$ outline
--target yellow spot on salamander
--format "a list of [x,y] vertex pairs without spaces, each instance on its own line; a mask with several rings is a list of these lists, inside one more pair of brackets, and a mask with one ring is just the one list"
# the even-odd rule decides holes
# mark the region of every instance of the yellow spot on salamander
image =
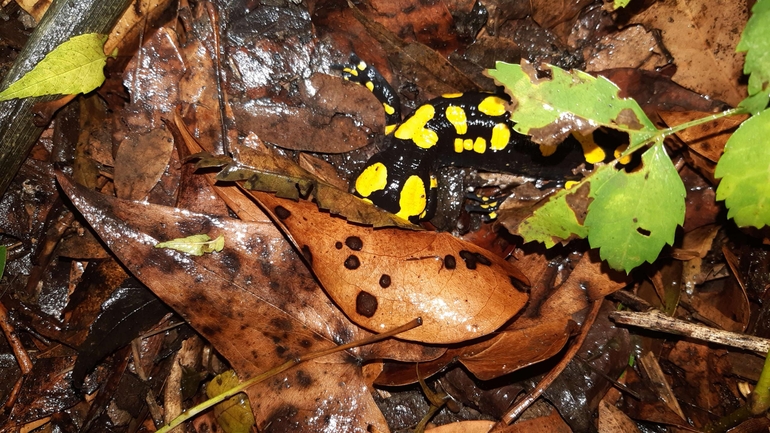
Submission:
[[388,175],[386,166],[382,162],[377,162],[365,168],[356,180],[355,185],[356,192],[363,197],[368,197],[372,192],[382,190],[387,186],[388,180]]
[[430,188],[433,189],[437,188],[438,186],[438,181],[436,177],[432,175],[430,177]]
[[467,130],[467,119],[466,114],[464,109],[458,106],[453,105],[449,105],[446,109],[445,113],[447,119],[455,128],[458,135],[462,135],[466,134]]
[[466,139],[464,140],[463,141],[463,146],[464,150],[468,150],[469,151],[473,149],[473,140],[471,139]]
[[395,131],[394,137],[405,140],[412,140],[419,147],[427,149],[435,145],[438,140],[438,136],[435,131],[425,128],[426,123],[433,118],[435,114],[435,108],[431,105],[426,104],[418,108],[411,117],[401,124]]
[[511,134],[510,128],[505,123],[499,123],[494,126],[492,130],[492,134],[490,142],[490,149],[497,151],[505,148],[510,140]]
[[622,153],[628,148],[628,144],[624,144],[624,145],[619,146],[615,149],[614,153],[614,157],[619,160],[620,164],[626,165],[630,163],[632,158],[630,154],[621,158]]
[[448,94],[443,94],[442,97],[445,98],[449,99],[458,98],[464,95],[462,94],[464,93],[446,93]]
[[480,103],[478,107],[479,111],[490,116],[498,116],[502,115],[506,112],[505,107],[505,102],[502,98],[495,96],[489,96]]
[[457,153],[462,153],[463,151],[463,140],[460,138],[455,138],[454,143],[454,151]]
[[486,140],[481,137],[479,137],[474,141],[473,150],[478,153],[481,154],[485,153],[487,146]]
[[557,146],[553,145],[546,145],[540,144],[539,149],[542,155],[546,157],[552,155],[557,150]]
[[607,156],[605,152],[594,140],[592,134],[586,135],[573,131],[572,136],[576,138],[580,142],[586,162],[593,164],[604,161]]
[[363,61],[360,61],[357,66],[358,69],[362,71],[366,69],[367,68],[367,64]]
[[425,211],[427,202],[425,186],[423,181],[419,176],[411,175],[405,182],[400,193],[399,201],[400,211],[395,215],[407,220],[412,216],[419,216]]
[[358,76],[358,71],[355,69],[347,68],[343,68],[343,71],[353,76]]
[[579,183],[578,181],[568,181],[566,182],[565,183],[565,189],[571,189],[571,188]]
[[386,125],[385,128],[385,133],[386,135],[390,135],[398,125],[399,124],[393,124],[389,125]]
[[387,103],[383,102],[384,112],[385,110],[386,114],[391,115],[395,113],[395,109],[390,105]]
[[365,87],[371,92],[375,91],[374,90],[374,85],[371,81],[367,81],[365,84]]

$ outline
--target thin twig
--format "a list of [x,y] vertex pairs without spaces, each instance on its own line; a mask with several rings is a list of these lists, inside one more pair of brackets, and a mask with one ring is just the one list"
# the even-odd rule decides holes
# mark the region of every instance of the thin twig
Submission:
[[566,367],[575,356],[581,347],[590,329],[597,317],[602,303],[602,299],[594,301],[591,309],[584,322],[580,333],[557,366],[544,376],[535,389],[531,391],[528,395],[514,405],[501,419],[491,432],[503,430],[506,426],[514,421],[545,391]]
[[770,349],[770,340],[734,332],[721,330],[672,318],[657,310],[651,310],[646,312],[639,312],[617,311],[613,312],[609,315],[616,323],[644,328],[667,333],[689,337],[695,339],[737,348],[754,351],[765,355]]

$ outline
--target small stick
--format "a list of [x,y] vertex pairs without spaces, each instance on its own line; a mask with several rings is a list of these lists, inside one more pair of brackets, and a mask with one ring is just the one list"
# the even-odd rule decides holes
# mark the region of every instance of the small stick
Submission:
[[646,312],[615,311],[610,314],[610,318],[619,324],[629,325],[692,338],[704,341],[752,351],[766,355],[770,349],[770,340],[734,332],[721,330],[672,318],[657,310],[651,310]]
[[500,420],[490,432],[501,431],[519,417],[552,383],[566,367],[575,356],[584,342],[589,330],[598,316],[603,299],[599,299],[595,301],[582,326],[581,332],[575,340],[572,345],[556,367],[543,377],[536,387],[526,396],[512,407]]

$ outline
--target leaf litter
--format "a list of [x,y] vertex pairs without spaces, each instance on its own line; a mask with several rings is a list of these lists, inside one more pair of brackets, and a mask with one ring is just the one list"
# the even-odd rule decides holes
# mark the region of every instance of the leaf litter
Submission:
[[[336,253],[336,242],[342,242],[344,248],[350,249],[344,242],[353,235],[352,230],[362,230],[366,235],[356,232],[364,245],[387,242],[373,240],[380,237],[388,239],[388,230],[401,233],[390,239],[396,247],[408,244],[410,236],[421,237],[423,232],[405,232],[392,229],[370,229],[352,225],[350,231],[336,229],[323,236],[312,237],[324,219],[347,225],[343,220],[318,211],[316,204],[289,201],[264,193],[252,193],[274,210],[278,206],[293,210],[291,214],[312,215],[312,229],[294,228],[298,248],[293,249],[271,222],[245,202],[237,202],[235,197],[244,195],[233,188],[211,187],[208,182],[197,183],[198,187],[188,188],[184,194],[176,195],[176,185],[196,185],[191,174],[179,168],[184,152],[179,145],[178,137],[165,170],[158,176],[159,170],[153,169],[155,174],[138,176],[149,182],[142,189],[148,201],[162,205],[122,200],[108,197],[117,189],[110,181],[111,167],[101,167],[101,183],[95,182],[106,196],[75,187],[65,177],[60,177],[63,188],[89,224],[84,224],[80,230],[95,230],[128,270],[148,286],[175,311],[210,343],[237,372],[242,379],[261,373],[289,358],[311,351],[314,347],[330,347],[371,334],[363,328],[376,328],[378,324],[355,324],[357,302],[331,294],[335,279],[334,270],[344,273],[346,262],[353,250]],[[532,285],[528,288],[511,286],[516,294],[528,289],[526,305],[504,305],[508,310],[502,317],[515,315],[514,320],[500,320],[502,327],[489,324],[497,332],[483,338],[465,341],[470,335],[461,337],[449,348],[446,344],[428,345],[400,340],[382,342],[369,347],[353,349],[305,364],[247,390],[257,425],[273,431],[297,430],[299,426],[306,426],[307,431],[331,431],[332,425],[347,429],[375,429],[381,431],[399,428],[396,419],[385,419],[370,392],[370,383],[395,384],[411,384],[417,379],[413,363],[420,362],[420,374],[430,375],[457,360],[476,378],[473,386],[480,385],[488,388],[491,383],[511,385],[509,373],[518,370],[519,376],[534,377],[549,364],[541,362],[558,354],[576,331],[575,323],[581,323],[582,312],[589,303],[612,293],[630,283],[634,294],[652,304],[683,305],[701,313],[697,317],[707,316],[725,325],[729,322],[719,317],[730,317],[735,308],[719,301],[712,293],[735,293],[732,288],[723,288],[726,272],[712,271],[725,261],[723,250],[735,250],[740,258],[737,269],[760,269],[767,260],[762,249],[736,240],[720,229],[717,234],[704,240],[698,251],[704,267],[687,291],[678,291],[682,262],[670,258],[657,261],[640,274],[654,277],[655,284],[642,285],[638,275],[630,279],[613,274],[596,258],[576,250],[562,248],[556,253],[542,251],[532,245],[514,247],[514,263]],[[694,406],[706,408],[713,414],[724,414],[742,398],[728,368],[735,374],[738,365],[749,366],[753,363],[729,361],[726,353],[715,351],[702,343],[688,342],[691,347],[645,334],[645,344],[664,344],[672,353],[670,360],[679,370],[663,373],[662,377],[678,384],[716,383],[723,394],[733,396],[732,400],[714,399],[714,390],[708,387],[682,388],[674,386],[671,394]],[[291,86],[272,85],[291,82],[292,74],[303,75],[310,64],[323,64],[318,58],[328,55],[327,46],[313,38],[305,24],[293,27],[292,20],[296,23],[311,22],[291,11],[286,21],[279,20],[274,27],[265,27],[263,43],[250,39],[238,56],[250,53],[276,53],[282,65],[258,80],[250,81],[263,86],[245,87],[245,94],[251,98],[267,97],[282,100]],[[598,409],[600,426],[610,414],[619,419],[619,414],[608,409],[615,408],[632,415],[634,419],[682,425],[682,419],[654,417],[664,407],[650,397],[649,384],[641,377],[634,377],[638,372],[636,367],[626,366],[623,380],[629,385],[630,393],[612,396],[612,390],[596,387],[598,396],[590,398],[591,404],[573,403],[575,411],[570,417],[564,406],[554,405],[537,422],[560,428],[581,431],[586,426],[593,426],[593,413]],[[220,145],[223,131],[219,124],[221,112],[228,112],[229,107],[219,107],[213,81],[195,81],[209,79],[213,76],[190,68],[146,79],[159,89],[173,89],[179,84],[179,92],[185,95],[179,108],[184,124],[211,153]],[[424,47],[415,44],[407,50],[393,36],[386,37],[388,31],[409,39],[403,28],[422,28],[418,26],[408,26],[400,19],[376,21],[387,8],[376,11],[364,7],[361,12],[369,17],[368,26],[347,25],[335,30],[319,25],[319,31],[338,41],[370,38],[372,29],[385,30],[378,38],[391,41],[390,47],[383,50],[399,56],[398,69],[394,74],[377,55],[366,56],[374,62],[384,65],[386,74],[408,82],[411,77],[420,76],[427,80],[441,81],[428,73],[413,74],[412,63]],[[51,394],[59,386],[66,388],[68,384],[67,367],[73,360],[71,353],[57,364],[38,359],[32,378],[50,374],[54,381],[37,383],[26,381],[24,395],[39,398],[52,395],[61,396],[57,402],[41,410],[29,410],[35,407],[29,398],[17,400],[9,422],[26,424],[42,418],[44,422],[67,423],[59,418],[45,421],[47,415],[56,414],[79,401],[75,393]],[[226,248],[220,253],[209,254],[199,258],[191,258],[175,252],[152,248],[157,241],[183,237],[198,233],[222,234],[226,239]],[[165,102],[160,100],[122,111],[116,106],[113,111],[121,113],[111,125],[125,124],[143,127],[150,125],[162,128],[159,113],[171,113],[165,103],[176,98],[171,94]],[[547,31],[556,35],[569,34],[572,26],[585,28],[593,14],[556,14],[551,18],[538,15],[538,22],[549,24]],[[197,197],[201,203],[219,202],[210,198],[215,191],[220,191],[230,207],[240,216],[252,215],[249,220],[239,221],[228,217],[222,203],[209,208],[217,217],[203,215],[177,209],[173,205],[183,208],[196,199],[195,191],[199,191]],[[184,48],[167,33],[155,39],[148,38],[147,48],[165,39],[166,49],[182,51],[188,56],[200,55],[202,64],[211,65],[211,56],[198,49],[207,45],[190,38]],[[438,373],[435,383],[444,383],[447,389],[453,383],[453,397],[486,414],[485,405],[468,397],[475,393],[470,386]],[[103,372],[115,367],[111,373],[115,377],[136,377],[129,373],[115,373],[122,361],[129,362],[126,354],[116,353],[115,359],[106,361],[102,370],[89,375],[86,386],[108,382]],[[31,321],[35,314],[25,314],[20,322],[57,342],[63,339],[54,326],[44,321]],[[285,182],[285,193],[295,189],[294,197],[298,199],[307,195],[318,200],[321,188],[311,187],[297,189],[296,185],[308,177],[304,174]],[[750,303],[762,299],[764,291],[761,278],[744,278],[747,283],[744,292]],[[318,278],[331,296],[327,295],[312,276],[302,257],[302,244],[309,245],[316,274],[327,272],[327,276]],[[352,23],[350,12],[342,9],[320,20],[320,8],[313,17],[319,23]],[[472,247],[454,246],[440,253],[471,251],[499,264],[500,269],[509,269],[510,264]],[[126,156],[113,163],[122,165],[133,156],[139,168],[143,167],[142,161],[151,162],[151,153],[132,151],[125,147]],[[605,335],[592,340],[595,344],[582,357],[589,360],[599,354],[611,353],[602,346],[610,343]],[[495,16],[497,31],[515,33],[516,26],[525,26],[518,20],[505,20],[499,12]],[[482,282],[470,279],[466,284],[466,297],[487,296],[490,287],[481,288]],[[56,285],[51,277],[35,273],[30,286],[35,287],[39,277],[44,293],[54,293]],[[411,261],[423,275],[426,264],[436,265],[438,254],[433,253]],[[441,23],[448,22],[448,15],[441,11],[437,16],[434,12],[409,14],[409,22],[441,16]],[[549,397],[550,401],[566,400],[572,390],[568,382],[564,388],[554,388]],[[32,297],[26,296],[21,303],[3,297],[3,304],[20,312],[26,304],[33,305]],[[232,102],[236,108],[239,125],[248,125],[248,112],[235,97]],[[763,310],[759,308],[752,332],[761,333],[768,328]],[[329,244],[333,238],[334,243],[327,247],[332,254],[319,254],[330,263],[321,267],[318,254],[312,254],[317,245]],[[28,239],[25,230],[11,225],[23,221],[16,219],[4,223],[19,239]],[[684,412],[700,426],[713,421],[713,417],[690,415],[690,406],[684,405]],[[132,98],[146,97],[153,93],[148,89],[132,87]],[[94,138],[89,145],[108,149],[105,154],[111,154],[111,143]],[[711,185],[690,188],[686,182],[688,200],[702,190],[708,191]],[[428,31],[416,38],[423,43],[431,44],[436,41]],[[652,74],[643,77],[656,85],[669,82]],[[241,72],[248,70],[245,57],[239,57],[235,63]],[[388,269],[402,269],[398,264],[406,255],[395,255],[395,263],[387,265]],[[312,49],[306,48],[298,41],[307,35],[312,42]],[[743,377],[756,377],[757,372],[746,369],[737,373]],[[106,418],[99,418],[89,422],[93,427],[106,425]],[[138,365],[153,365],[152,358],[132,360]],[[713,314],[715,310],[705,308],[709,303],[716,304],[716,311],[727,309],[726,314]],[[8,271],[18,275],[18,263],[10,261]],[[344,192],[333,192],[327,203],[334,203]],[[655,105],[645,98],[640,105],[646,110]],[[627,357],[628,347],[617,352],[616,359]],[[686,355],[698,351],[700,362],[695,362]],[[446,50],[460,42],[450,39],[442,48]],[[617,379],[617,370],[599,367],[600,371],[612,372],[613,379]],[[343,59],[354,46],[339,49]],[[116,128],[117,137],[131,134],[126,130]],[[376,43],[365,44],[367,50],[377,52]],[[202,99],[196,88],[212,92]],[[331,158],[333,167],[342,167],[341,160]],[[74,269],[84,262],[67,259]],[[363,312],[372,312],[371,303],[364,303]],[[587,378],[592,374],[582,370],[576,377]],[[375,268],[365,267],[367,273],[377,277]],[[687,68],[698,68],[697,62],[687,62]],[[276,129],[291,127],[292,123],[287,121]],[[496,55],[494,60],[507,59],[504,53]],[[446,410],[436,420],[445,420],[448,415]],[[204,375],[221,371],[201,369]],[[643,79],[638,77],[629,82],[636,85]],[[569,421],[569,426],[558,416],[559,412]],[[122,181],[126,187],[132,187],[133,181]],[[402,320],[415,314],[410,312],[403,314]],[[680,378],[676,371],[685,371],[684,379]],[[682,398],[688,393],[695,395],[693,399]],[[282,167],[273,174],[286,174]],[[380,287],[381,274],[373,287]],[[532,385],[522,384],[520,389],[529,389]],[[158,51],[161,60],[168,52]],[[303,105],[308,99],[292,101]],[[643,402],[647,411],[637,410]],[[26,191],[19,182],[20,195]],[[371,22],[380,22],[382,27],[373,26]],[[477,71],[491,65],[478,65]],[[585,361],[574,360],[575,367]],[[682,92],[681,88],[664,94]],[[499,417],[504,409],[499,409],[495,416]],[[279,151],[275,158],[285,158]],[[378,303],[375,312],[385,305]],[[302,146],[301,150],[318,150]],[[261,137],[257,128],[253,128],[256,135]],[[432,31],[439,33],[441,25]],[[688,201],[688,220],[691,207]],[[386,394],[380,391],[377,399]],[[746,323],[743,315],[739,322]],[[15,373],[7,377],[20,377]],[[54,345],[48,350],[58,350]],[[445,333],[454,334],[448,328]],[[294,32],[285,32],[290,27]]]

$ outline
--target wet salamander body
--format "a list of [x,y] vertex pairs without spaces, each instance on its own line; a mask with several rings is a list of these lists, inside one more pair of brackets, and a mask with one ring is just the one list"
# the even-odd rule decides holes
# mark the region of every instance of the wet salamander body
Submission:
[[376,70],[353,55],[350,64],[342,66],[344,79],[362,84],[375,94],[382,103],[387,116],[386,137],[388,146],[370,159],[355,181],[355,194],[381,208],[413,222],[430,219],[435,211],[438,180],[435,175],[442,166],[470,167],[486,171],[514,173],[518,175],[555,180],[564,178],[584,160],[581,152],[574,151],[581,146],[574,140],[570,140],[557,147],[553,154],[545,157],[539,146],[515,131],[506,107],[507,99],[502,95],[478,92],[446,94],[419,107],[409,116],[401,122],[399,109],[400,103],[395,92]]

